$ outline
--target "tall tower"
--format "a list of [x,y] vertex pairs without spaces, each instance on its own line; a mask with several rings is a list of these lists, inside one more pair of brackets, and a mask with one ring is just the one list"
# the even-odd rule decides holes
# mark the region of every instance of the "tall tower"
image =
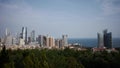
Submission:
[[5,36],[9,36],[10,35],[10,31],[6,28],[5,32]]
[[27,27],[24,29],[26,30],[25,33],[25,44],[27,44]]
[[98,40],[98,48],[104,47],[103,42],[103,35],[99,33],[97,34]]
[[5,35],[4,42],[2,42],[6,45],[12,45],[13,44],[12,41],[13,43],[13,38],[10,34],[10,31],[8,31],[7,27],[5,31]]
[[44,36],[43,35],[39,35],[38,38],[38,42],[41,47],[43,47],[44,44],[42,43],[44,43],[43,38]]
[[104,30],[103,34],[104,32],[104,46],[108,48],[112,48],[112,33],[111,32],[107,33],[107,30]]
[[68,40],[67,42],[68,35],[62,35],[62,37],[63,43],[62,41],[63,46],[68,46]]
[[61,48],[62,46],[62,39],[55,39],[55,47]]
[[26,45],[27,43],[27,27],[22,27],[22,37],[21,37],[24,41]]
[[55,46],[55,42],[54,38],[50,36],[49,39],[49,47],[54,47]]
[[35,32],[34,29],[31,33],[31,42],[35,42]]
[[46,39],[46,46],[49,47],[49,36],[47,34]]
[[8,34],[8,29],[6,28],[5,33],[6,37]]

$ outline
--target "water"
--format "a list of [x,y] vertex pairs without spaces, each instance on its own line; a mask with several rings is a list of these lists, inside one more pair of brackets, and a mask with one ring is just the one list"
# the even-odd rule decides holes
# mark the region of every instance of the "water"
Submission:
[[[97,47],[97,39],[93,38],[82,39],[78,38],[69,38],[68,41],[69,44],[78,43],[82,45],[82,46],[89,47]],[[115,47],[120,47],[120,38],[113,38],[112,43],[114,48]]]

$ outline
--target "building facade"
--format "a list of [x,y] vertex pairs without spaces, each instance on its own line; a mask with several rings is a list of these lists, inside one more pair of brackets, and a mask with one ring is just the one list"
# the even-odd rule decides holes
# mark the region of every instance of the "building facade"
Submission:
[[21,39],[22,38],[24,41],[26,45],[27,43],[27,27],[22,27]]
[[35,42],[35,32],[34,29],[31,33],[31,42]]
[[99,33],[97,34],[98,40],[98,46],[96,47],[100,48],[104,47],[103,34]]
[[109,33],[104,33],[104,46],[107,48],[112,48],[112,33],[111,32]]
[[97,35],[98,39],[98,48],[105,47],[109,49],[113,48],[112,47],[112,33],[110,32],[108,33],[106,29],[105,31],[104,29],[103,34],[98,33]]
[[68,39],[67,41],[68,35],[62,35],[62,42],[63,46],[68,46]]

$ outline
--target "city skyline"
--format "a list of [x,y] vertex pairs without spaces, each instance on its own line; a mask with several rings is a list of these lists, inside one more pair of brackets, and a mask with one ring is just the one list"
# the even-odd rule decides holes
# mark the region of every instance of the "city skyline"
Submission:
[[38,0],[34,1],[30,0],[0,0],[0,37],[5,35],[5,30],[7,27],[12,34],[19,33],[21,32],[21,27],[27,27],[28,29],[28,33],[29,35],[32,30],[36,30],[35,31],[36,36],[41,35],[46,35],[48,34],[55,37],[55,38],[59,38],[62,34],[66,34],[71,38],[94,38],[98,37],[96,35],[97,32],[101,32],[102,30],[107,29],[111,32],[112,32],[113,37],[119,37],[120,39],[119,25],[120,27],[120,8],[119,10],[120,5],[120,1],[118,0]]

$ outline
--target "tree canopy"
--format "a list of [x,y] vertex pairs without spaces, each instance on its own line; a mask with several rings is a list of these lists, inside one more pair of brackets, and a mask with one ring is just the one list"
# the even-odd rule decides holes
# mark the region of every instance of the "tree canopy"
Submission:
[[19,50],[21,49],[15,50],[6,50],[5,46],[4,46],[0,53],[0,68],[99,68],[97,67],[104,68],[115,68],[115,67],[119,68],[120,66],[120,51],[116,53],[117,52],[113,52],[109,53],[105,51],[101,52],[94,52],[94,54],[91,50],[81,51],[75,50],[67,48],[63,50],[51,49],[52,50],[46,49],[33,49]]

